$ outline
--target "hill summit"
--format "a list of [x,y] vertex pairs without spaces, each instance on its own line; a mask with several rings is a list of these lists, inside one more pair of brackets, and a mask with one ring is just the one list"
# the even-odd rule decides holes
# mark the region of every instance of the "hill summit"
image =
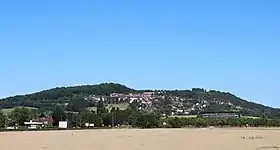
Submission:
[[280,109],[269,107],[242,99],[230,93],[213,90],[208,91],[204,89],[196,88],[189,90],[139,90],[133,89],[121,84],[115,83],[103,83],[96,85],[87,85],[55,88],[31,94],[15,96],[2,99],[0,102],[0,109],[17,107],[19,106],[32,107],[44,110],[52,110],[57,105],[64,105],[68,111],[78,112],[83,109],[94,108],[99,100],[103,100],[107,105],[124,106],[121,108],[125,110],[125,106],[131,103],[136,103],[139,109],[142,109],[148,111],[154,111],[169,115],[196,115],[202,112],[228,112],[237,111],[246,116],[276,118],[280,118]]

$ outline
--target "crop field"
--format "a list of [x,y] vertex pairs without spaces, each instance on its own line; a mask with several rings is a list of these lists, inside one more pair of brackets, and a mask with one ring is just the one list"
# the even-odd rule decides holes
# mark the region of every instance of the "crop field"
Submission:
[[[6,116],[8,114],[16,108],[18,107],[15,107],[13,108],[1,109],[1,110]],[[34,109],[38,109],[39,108],[31,107],[24,107],[30,110]]]
[[259,150],[266,149],[270,150],[274,149],[278,150],[280,145],[280,130],[276,129],[240,129],[236,128],[218,129],[217,128],[211,129],[200,129],[147,129],[143,130],[139,129],[107,129],[99,130],[59,131],[48,131],[26,132],[4,132],[0,133],[0,141],[1,149],[6,150],[83,150],[90,150],[94,149],[99,150],[168,150],[172,149],[177,150],[185,150],[189,149],[194,150]]

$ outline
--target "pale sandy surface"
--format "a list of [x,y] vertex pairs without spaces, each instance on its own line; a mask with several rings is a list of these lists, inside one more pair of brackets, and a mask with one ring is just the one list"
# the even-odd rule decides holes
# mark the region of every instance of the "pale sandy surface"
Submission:
[[[147,130],[135,129],[123,129],[107,130],[91,130],[69,131],[56,131],[34,132],[4,132],[0,133],[0,150],[245,150],[268,149],[273,149],[277,150],[276,146],[280,146],[280,130],[276,129],[268,129],[262,130],[256,129],[252,130],[246,129],[151,129]],[[249,136],[254,137],[259,137],[256,139],[247,139]]]

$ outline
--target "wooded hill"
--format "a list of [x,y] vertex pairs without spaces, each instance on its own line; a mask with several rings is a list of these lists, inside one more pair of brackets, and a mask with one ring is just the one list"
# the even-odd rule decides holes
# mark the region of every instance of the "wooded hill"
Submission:
[[[225,111],[239,111],[242,115],[249,116],[276,118],[280,118],[280,109],[266,106],[252,102],[247,101],[236,96],[230,93],[212,90],[208,91],[204,90],[205,89],[194,88],[190,90],[136,90],[120,84],[112,83],[104,83],[96,85],[90,85],[67,87],[62,87],[46,90],[32,94],[9,97],[0,100],[0,109],[7,108],[22,106],[39,108],[41,111],[46,110],[51,110],[58,104],[67,104],[69,111],[78,111],[83,108],[87,108],[96,105],[92,101],[86,98],[91,96],[110,97],[110,93],[121,93],[125,94],[132,93],[154,92],[156,96],[152,100],[153,104],[146,107],[148,111],[157,111],[161,113],[170,114],[174,111],[179,110],[183,110],[183,112],[189,111],[189,114],[194,115],[206,111],[216,112]],[[108,99],[107,103],[118,102]]]

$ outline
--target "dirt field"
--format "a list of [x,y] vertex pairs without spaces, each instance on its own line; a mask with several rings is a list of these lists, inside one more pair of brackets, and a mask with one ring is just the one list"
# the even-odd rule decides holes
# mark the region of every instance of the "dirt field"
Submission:
[[94,150],[170,150],[254,150],[258,149],[271,150],[273,149],[278,150],[280,145],[280,130],[276,129],[255,129],[251,130],[247,129],[151,129],[147,130],[133,129],[125,129],[107,130],[102,130],[59,131],[31,132],[4,132],[0,133],[0,142],[1,150]]

